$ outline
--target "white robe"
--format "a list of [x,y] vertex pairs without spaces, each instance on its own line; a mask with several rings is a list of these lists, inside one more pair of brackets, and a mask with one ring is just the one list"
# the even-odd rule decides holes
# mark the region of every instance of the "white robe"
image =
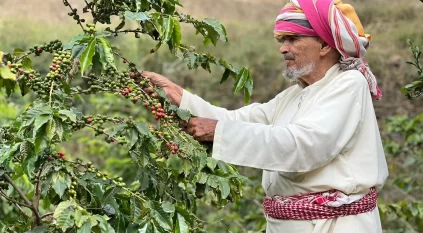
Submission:
[[[184,90],[180,108],[189,110],[193,115],[218,120],[215,132],[212,157],[232,164],[263,169],[262,185],[267,196],[285,196],[336,189],[348,194],[365,195],[373,185],[380,191],[388,175],[388,171],[377,122],[367,81],[359,71],[354,70],[342,72],[337,64],[328,70],[324,78],[305,88],[295,85],[280,93],[275,98],[264,104],[254,103],[236,110],[231,111],[211,105],[199,97]],[[377,207],[372,212],[326,220],[278,220],[267,216],[267,233],[382,233]]]

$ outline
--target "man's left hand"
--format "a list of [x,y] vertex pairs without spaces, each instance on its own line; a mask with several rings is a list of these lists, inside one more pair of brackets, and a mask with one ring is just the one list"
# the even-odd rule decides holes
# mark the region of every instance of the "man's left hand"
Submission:
[[185,131],[186,132],[194,137],[197,141],[208,142],[213,142],[215,129],[218,121],[216,120],[206,118],[196,117],[195,118],[191,118],[188,123],[189,124],[181,124]]

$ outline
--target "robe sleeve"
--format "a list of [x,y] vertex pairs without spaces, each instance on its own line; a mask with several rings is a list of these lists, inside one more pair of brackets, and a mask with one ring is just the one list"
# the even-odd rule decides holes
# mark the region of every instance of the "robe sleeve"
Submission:
[[190,93],[184,89],[180,105],[179,108],[188,110],[195,116],[218,120],[226,120],[241,121],[259,123],[264,124],[268,124],[271,122],[276,106],[277,98],[272,99],[267,103],[262,104],[256,103],[251,104],[236,110],[230,110],[212,105],[198,96]]
[[364,116],[366,98],[370,98],[368,85],[365,79],[351,74],[347,74],[333,83],[329,89],[319,97],[305,115],[285,127],[229,120],[219,121],[216,127],[212,154],[213,158],[232,164],[257,168],[267,170],[283,172],[307,172],[326,165],[340,153],[353,138],[354,134],[360,130]]

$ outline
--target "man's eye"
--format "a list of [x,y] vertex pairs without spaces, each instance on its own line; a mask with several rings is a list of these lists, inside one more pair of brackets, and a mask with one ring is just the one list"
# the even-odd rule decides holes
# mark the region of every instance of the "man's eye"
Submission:
[[296,36],[286,36],[279,39],[280,44],[281,43],[285,43],[283,42],[288,41],[290,43],[292,43],[296,41],[297,39],[298,41],[298,37]]
[[295,36],[292,36],[285,39],[289,42],[293,42],[297,40],[299,38]]

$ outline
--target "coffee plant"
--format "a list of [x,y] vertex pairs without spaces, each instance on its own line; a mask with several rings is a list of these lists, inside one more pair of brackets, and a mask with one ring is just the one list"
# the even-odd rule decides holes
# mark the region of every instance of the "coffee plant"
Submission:
[[[198,53],[193,47],[182,44],[181,22],[192,25],[203,38],[204,45],[215,44],[228,41],[224,26],[214,19],[197,20],[178,11],[182,7],[178,0],[86,0],[81,14],[67,0],[63,0],[63,6],[69,9],[69,15],[82,28],[82,33],[65,44],[58,40],[35,46],[27,50],[15,49],[8,53],[0,51],[0,86],[8,96],[18,90],[22,96],[29,93],[34,96],[33,100],[14,122],[0,127],[0,216],[0,232],[149,232],[204,232],[204,221],[196,216],[197,200],[206,195],[213,197],[213,202],[219,209],[229,202],[239,202],[243,178],[234,167],[208,157],[209,148],[195,140],[179,128],[179,121],[188,121],[192,114],[172,104],[167,98],[164,90],[156,87],[135,64],[124,57],[110,42],[110,38],[128,34],[138,38],[145,35],[158,43],[149,53],[154,53],[166,44],[172,53],[185,61],[190,69],[202,68],[210,72],[212,63],[224,70],[221,83],[230,77],[234,79],[234,93],[243,91],[245,103],[249,101],[253,84],[249,68],[238,69],[224,60],[207,53]],[[125,180],[121,177],[112,177],[101,171],[92,162],[79,159],[71,160],[68,155],[58,149],[62,142],[72,142],[73,133],[87,128],[108,143],[123,147],[138,169],[132,180]],[[74,103],[85,96],[111,93],[131,101],[135,107],[148,108],[156,121],[152,124],[134,121],[132,117],[113,117],[105,115],[84,115]],[[42,56],[52,57],[48,73],[40,73],[32,67],[32,60]],[[99,30],[99,25],[111,25],[114,18],[121,20],[117,27]],[[125,69],[118,69],[117,62],[124,64]],[[146,92],[146,88],[153,88],[155,93]],[[75,85],[75,79],[83,85]]]
[[417,68],[417,71],[418,79],[411,83],[406,85],[401,91],[405,94],[408,99],[414,99],[422,95],[423,93],[423,68],[421,64],[420,65],[420,60],[422,52],[419,47],[415,45],[409,40],[408,39],[409,48],[410,46],[413,55],[414,61],[408,61],[407,63]]

